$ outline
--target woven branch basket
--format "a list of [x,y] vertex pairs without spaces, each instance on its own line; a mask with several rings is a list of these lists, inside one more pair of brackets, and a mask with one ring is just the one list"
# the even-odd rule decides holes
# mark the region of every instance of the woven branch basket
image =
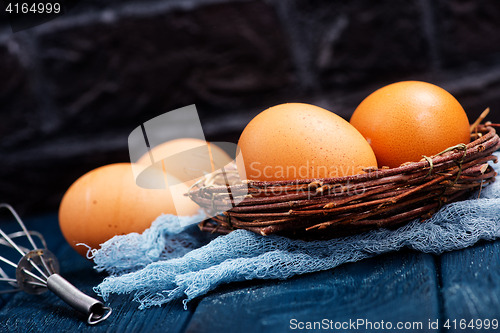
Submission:
[[228,233],[235,229],[241,228],[263,235],[277,234],[306,240],[327,239],[345,236],[377,228],[396,228],[416,218],[428,219],[444,204],[462,199],[471,193],[494,181],[496,174],[488,162],[497,162],[497,158],[491,154],[500,148],[500,140],[495,130],[500,124],[490,124],[476,126],[476,132],[472,134],[471,143],[452,147],[437,155],[423,158],[420,162],[406,163],[396,168],[380,169],[365,169],[365,173],[354,176],[290,181],[239,181],[235,165],[217,174],[213,174],[192,186],[187,194],[212,217],[198,224],[201,230],[209,232]]

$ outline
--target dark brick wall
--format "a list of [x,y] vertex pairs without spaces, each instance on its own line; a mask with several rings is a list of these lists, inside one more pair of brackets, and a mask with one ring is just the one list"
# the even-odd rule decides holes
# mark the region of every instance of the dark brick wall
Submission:
[[455,0],[447,1],[443,0],[439,2],[439,29],[442,52],[443,65],[447,68],[458,66],[471,62],[484,62],[493,63],[497,61],[500,50],[500,22],[498,19],[500,16],[500,2],[484,0],[472,1]]
[[[73,26],[63,30],[54,30],[36,36],[40,50],[39,59],[43,74],[49,87],[47,93],[61,112],[65,130],[89,133],[100,133],[112,127],[130,130],[131,123],[139,124],[161,113],[190,104],[195,103],[203,110],[214,110],[219,113],[262,105],[263,99],[268,99],[291,85],[292,71],[286,43],[274,11],[258,1],[205,6],[188,11],[174,10],[145,17],[119,16],[111,23],[99,21],[91,25]],[[251,19],[259,16],[258,22]]]
[[33,212],[56,209],[64,192],[80,175],[100,165],[128,160],[127,136],[138,124],[172,109],[196,103],[208,140],[235,141],[246,123],[262,109],[283,102],[306,102],[325,107],[347,119],[362,99],[375,89],[394,81],[412,79],[429,81],[448,89],[462,103],[472,121],[486,107],[492,107],[491,120],[500,123],[500,2],[493,0],[412,0],[408,1],[264,0],[259,1],[229,0],[126,0],[82,0],[71,12],[49,23],[13,34],[4,14],[0,12],[0,202],[10,202],[22,211]]
[[2,78],[0,81],[0,99],[1,103],[0,110],[0,132],[2,135],[2,145],[12,144],[24,138],[31,138],[33,135],[32,129],[37,118],[36,103],[32,85],[31,86],[29,74],[23,67],[19,58],[15,54],[17,46],[14,42],[7,42],[0,45],[0,73],[2,73]]
[[399,1],[395,0],[372,1],[368,0],[357,0],[346,2],[340,2],[324,0],[318,1],[311,1],[301,0],[296,2],[296,13],[298,24],[306,33],[309,40],[311,56],[311,69],[316,75],[319,85],[324,88],[347,90],[358,89],[363,86],[367,86],[371,82],[379,82],[383,78],[387,80],[393,79],[429,68],[428,46],[420,22],[420,13],[415,3],[408,2],[405,6],[398,6]]

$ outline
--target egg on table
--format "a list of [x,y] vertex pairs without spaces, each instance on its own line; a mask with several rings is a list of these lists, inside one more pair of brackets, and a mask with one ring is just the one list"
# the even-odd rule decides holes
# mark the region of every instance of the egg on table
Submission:
[[232,159],[224,150],[215,144],[204,140],[193,138],[181,138],[165,142],[151,149],[150,151],[139,158],[137,165],[147,166],[152,164],[151,157],[156,162],[160,159],[167,161],[169,157],[186,152],[190,155],[185,155],[181,158],[177,159],[177,163],[154,163],[154,167],[165,171],[170,176],[186,182],[189,186],[193,184],[196,179],[188,179],[189,175],[186,170],[192,167],[195,168],[204,162],[201,155],[206,151],[208,160],[207,163],[210,167],[208,171],[212,172],[228,164]]
[[238,144],[239,154],[236,160],[241,179],[246,179],[266,181],[272,181],[350,176],[363,172],[364,168],[377,166],[377,162],[373,150],[362,135],[350,124],[339,116],[327,110],[313,105],[301,103],[287,103],[274,106],[262,112],[252,119],[241,134]]
[[[138,159],[137,163],[133,163],[135,175],[141,174],[135,181],[141,186],[152,188],[159,188],[155,185],[167,186],[171,192],[176,206],[178,215],[190,215],[200,207],[184,194],[188,192],[189,187],[206,174],[211,173],[232,161],[228,154],[221,148],[215,144],[207,141],[195,138],[180,138],[165,142],[154,147]],[[154,174],[159,171],[164,172],[165,176],[161,180],[160,184],[153,184],[149,187],[147,184],[143,184],[143,176],[146,176],[146,181],[150,181],[154,178]]]
[[369,142],[375,153],[379,166],[397,167],[406,162],[415,162],[420,160],[424,155],[431,156],[460,143],[466,144],[470,142],[470,133],[468,117],[460,103],[447,91],[435,85],[426,82],[414,81],[404,81],[391,84],[381,88],[371,94],[362,101],[352,115],[350,122]]
[[[59,220],[60,228],[67,242],[79,253],[84,256],[88,249],[84,246],[77,246],[78,243],[83,243],[93,248],[97,248],[106,241],[116,235],[121,235],[133,232],[142,232],[149,227],[154,220],[161,214],[177,214],[170,189],[148,189],[137,186],[133,175],[131,163],[118,163],[100,167],[89,172],[82,176],[72,184],[65,194],[61,202],[59,210]],[[191,215],[197,214],[199,207],[187,198],[187,206],[183,209]],[[157,181],[158,177],[164,177],[163,171],[159,170],[152,181]],[[188,186],[184,184],[184,193],[188,191]]]

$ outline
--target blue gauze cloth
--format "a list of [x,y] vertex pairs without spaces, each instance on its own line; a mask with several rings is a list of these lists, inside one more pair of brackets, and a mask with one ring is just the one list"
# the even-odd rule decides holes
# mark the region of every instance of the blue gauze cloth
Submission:
[[[111,275],[93,289],[106,300],[111,293],[122,294],[134,293],[140,309],[163,304],[172,300],[184,298],[184,307],[191,300],[204,294],[224,283],[256,279],[285,279],[295,275],[330,269],[336,266],[404,248],[435,254],[468,247],[480,240],[493,240],[500,237],[500,180],[480,190],[480,198],[476,192],[469,200],[452,203],[445,206],[423,224],[417,219],[396,230],[379,229],[353,236],[323,241],[306,242],[273,235],[265,237],[245,230],[236,230],[227,235],[217,236],[201,232],[196,225],[181,228],[191,221],[200,221],[200,216],[182,218],[181,224],[176,216],[166,215],[159,216],[143,234],[134,233],[115,237],[106,242],[97,250],[91,250],[97,271],[107,270]],[[499,172],[499,164],[492,165]]]

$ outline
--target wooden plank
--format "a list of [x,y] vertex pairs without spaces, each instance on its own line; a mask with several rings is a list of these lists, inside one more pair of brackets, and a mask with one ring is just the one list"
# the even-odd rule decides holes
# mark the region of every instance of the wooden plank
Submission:
[[[440,264],[443,304],[444,308],[443,323],[450,318],[450,331],[465,332],[460,327],[460,319],[469,324],[471,320],[497,319],[499,323],[498,329],[500,329],[500,240],[492,242],[483,242],[472,247],[443,254],[440,258]],[[466,331],[479,331],[467,326]]]
[[[95,326],[87,325],[85,317],[68,306],[51,293],[37,296],[18,294],[0,311],[0,332],[7,332],[140,332],[181,332],[192,314],[192,310],[185,311],[180,302],[169,304],[161,308],[157,307],[141,311],[137,309],[138,303],[133,301],[131,296],[116,296],[111,298],[109,303],[113,310],[111,317],[106,321]],[[71,275],[69,279],[77,286],[88,294],[93,295],[90,285],[83,287],[78,279]],[[97,282],[95,278],[87,281]],[[84,276],[84,271],[78,272]]]
[[[439,319],[438,288],[434,259],[431,255],[407,251],[402,251],[397,253],[384,255],[351,264],[346,264],[331,270],[300,276],[284,281],[258,281],[234,284],[223,287],[201,300],[187,328],[187,332],[282,332],[289,331],[295,327],[299,330],[302,322],[307,329],[307,322],[318,322],[324,325],[323,319],[327,320],[329,327],[335,327],[335,323],[349,323],[349,328],[340,331],[352,330],[351,321],[364,320],[364,324],[357,327],[360,331],[374,330],[384,322],[387,328],[388,321],[394,330],[398,322],[422,323],[422,332],[428,331],[429,320]],[[416,325],[412,331],[418,331]],[[371,322],[372,327],[366,322]]]
[[[49,291],[41,295],[29,295],[25,293],[16,293],[0,310],[0,332],[52,332],[56,331],[69,332],[179,332],[184,330],[192,314],[195,305],[191,305],[187,311],[183,309],[181,302],[175,302],[162,307],[157,307],[145,310],[138,310],[139,303],[132,300],[132,296],[128,295],[112,296],[107,304],[113,308],[113,312],[108,320],[95,326],[89,326],[86,322],[86,317],[68,306],[56,296]],[[30,229],[36,229],[42,231],[51,249],[59,259],[61,268],[61,275],[78,288],[87,294],[98,299],[92,289],[107,275],[94,272],[92,262],[80,256],[63,240],[57,224],[57,216],[46,219],[26,222]]]

